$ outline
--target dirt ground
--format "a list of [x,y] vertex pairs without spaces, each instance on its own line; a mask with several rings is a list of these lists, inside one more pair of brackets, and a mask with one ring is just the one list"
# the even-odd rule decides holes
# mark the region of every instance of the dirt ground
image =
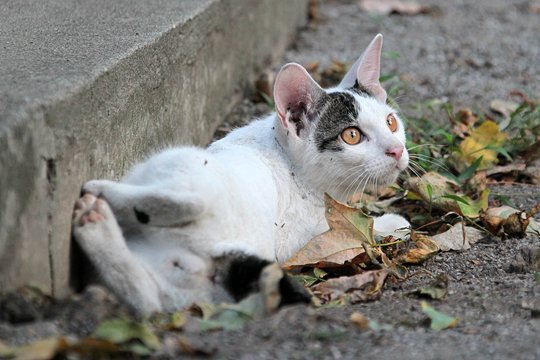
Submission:
[[[320,309],[307,306],[290,306],[263,320],[251,321],[241,330],[200,333],[184,330],[185,342],[217,359],[352,359],[365,358],[402,359],[540,359],[540,284],[532,275],[540,266],[540,259],[528,259],[536,270],[512,266],[523,249],[540,246],[539,236],[529,236],[522,239],[485,238],[466,251],[440,253],[423,264],[409,269],[417,275],[401,283],[391,282],[386,285],[381,298],[373,302]],[[305,65],[318,59],[324,67],[334,58],[353,61],[375,34],[381,32],[385,37],[384,52],[401,56],[385,56],[382,61],[383,73],[397,73],[406,85],[402,95],[397,99],[405,111],[414,111],[414,105],[424,100],[437,98],[473,108],[487,109],[491,100],[506,97],[511,90],[518,89],[536,96],[540,95],[540,18],[532,2],[523,0],[495,0],[463,1],[422,0],[434,10],[429,14],[376,16],[361,12],[357,1],[324,1],[319,9],[320,20],[301,30],[293,47],[287,52],[284,62],[294,61]],[[101,288],[92,288],[65,303],[41,300],[37,303],[2,300],[0,311],[0,340],[12,344],[21,344],[40,337],[66,333],[86,336],[102,318],[118,311],[115,300]],[[443,300],[429,301],[433,307],[458,319],[457,327],[441,331],[430,330],[420,306],[421,299],[409,294],[412,290],[428,283],[436,275],[442,273],[449,276],[449,295]],[[528,209],[540,201],[540,187],[527,184],[493,187],[493,193],[508,196],[517,206]],[[221,133],[267,111],[267,106],[244,100],[221,128]],[[360,312],[370,319],[389,327],[385,330],[361,330],[350,319],[352,312]]]

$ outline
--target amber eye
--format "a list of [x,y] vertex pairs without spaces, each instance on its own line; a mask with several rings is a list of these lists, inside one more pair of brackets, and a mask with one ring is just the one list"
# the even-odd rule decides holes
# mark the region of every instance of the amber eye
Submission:
[[363,136],[361,131],[358,128],[354,127],[349,127],[345,129],[344,129],[341,134],[341,139],[342,137],[343,141],[350,145],[355,145],[361,142]]
[[389,128],[392,132],[396,132],[398,126],[397,121],[394,115],[393,114],[389,114],[387,117],[386,122]]

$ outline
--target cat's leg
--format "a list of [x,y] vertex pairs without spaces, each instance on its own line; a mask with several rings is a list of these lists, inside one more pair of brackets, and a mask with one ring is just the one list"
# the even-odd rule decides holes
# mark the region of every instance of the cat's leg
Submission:
[[164,189],[160,189],[153,187],[134,185],[115,182],[107,180],[93,180],[86,183],[83,187],[83,193],[90,193],[96,196],[103,197],[110,205],[118,221],[122,225],[127,225],[135,223],[141,223],[156,226],[179,226],[196,220],[205,211],[205,205],[203,199],[195,193],[187,192],[176,192]]
[[90,194],[86,194],[75,203],[73,218],[73,236],[94,265],[107,286],[122,300],[129,305],[140,315],[148,315],[161,309],[158,285],[149,270],[131,253],[126,244],[120,228],[107,202]]
[[386,214],[379,217],[374,217],[374,230],[375,236],[383,237],[390,236],[390,235],[396,238],[400,238],[408,234],[408,230],[410,227],[410,223],[403,217],[399,215],[395,214]]

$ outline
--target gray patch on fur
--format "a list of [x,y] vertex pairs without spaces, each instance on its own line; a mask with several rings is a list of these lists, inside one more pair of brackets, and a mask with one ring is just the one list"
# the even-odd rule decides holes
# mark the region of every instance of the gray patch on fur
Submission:
[[344,92],[334,92],[325,95],[317,102],[316,107],[319,113],[319,119],[315,133],[315,141],[319,152],[330,151],[343,151],[342,145],[339,141],[340,134],[346,128],[352,126],[357,126],[358,108],[358,104],[355,99],[350,93]]

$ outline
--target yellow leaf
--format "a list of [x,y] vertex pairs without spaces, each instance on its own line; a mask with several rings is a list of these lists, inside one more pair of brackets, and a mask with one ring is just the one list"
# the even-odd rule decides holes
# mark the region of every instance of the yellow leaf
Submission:
[[483,157],[478,170],[482,170],[488,168],[497,161],[497,152],[486,147],[499,147],[504,144],[507,137],[506,134],[502,133],[495,122],[488,120],[483,122],[480,126],[474,129],[469,136],[462,141],[459,145],[460,159],[465,162],[468,167],[470,165],[481,156]]

